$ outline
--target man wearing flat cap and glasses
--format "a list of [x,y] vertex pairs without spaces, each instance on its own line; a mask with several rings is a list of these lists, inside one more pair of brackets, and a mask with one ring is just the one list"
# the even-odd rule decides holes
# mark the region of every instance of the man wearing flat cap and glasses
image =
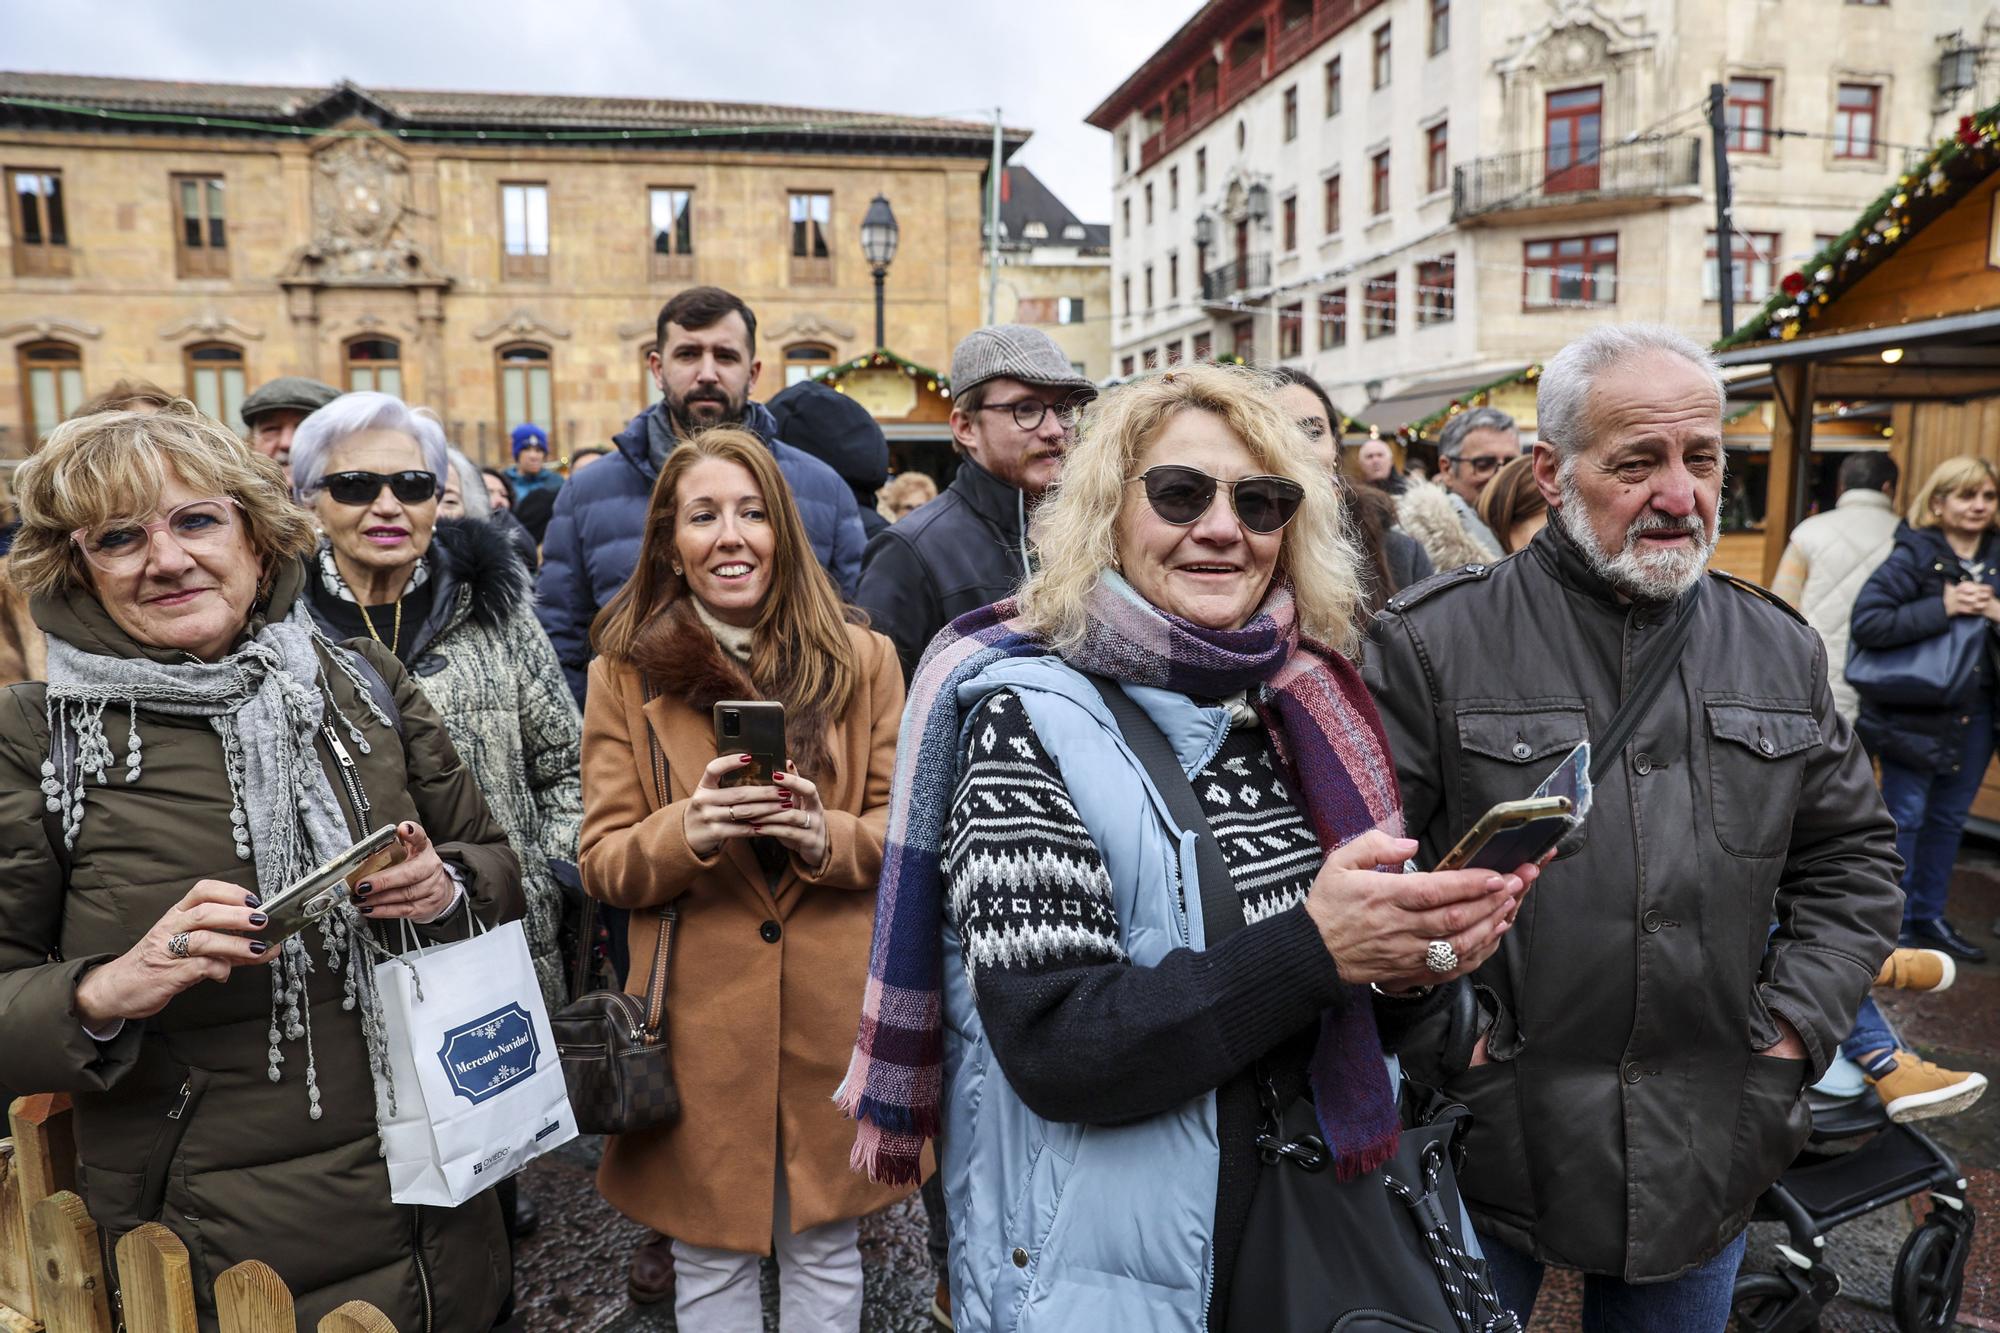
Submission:
[[893,639],[908,677],[933,636],[957,616],[1010,596],[1029,570],[1027,514],[1057,478],[1073,432],[1075,412],[1097,392],[1046,332],[1024,325],[993,325],[972,332],[955,349],[950,378],[955,401],[949,424],[961,465],[946,491],[869,541],[855,603],[870,612],[872,627]]

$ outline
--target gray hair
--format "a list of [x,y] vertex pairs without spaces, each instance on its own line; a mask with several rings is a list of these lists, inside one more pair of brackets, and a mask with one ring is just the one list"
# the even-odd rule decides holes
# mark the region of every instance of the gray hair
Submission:
[[1570,342],[1545,364],[1539,379],[1537,395],[1538,438],[1555,446],[1566,456],[1573,456],[1589,446],[1587,419],[1590,395],[1599,374],[1625,361],[1647,353],[1662,353],[1679,357],[1704,372],[1714,387],[1719,411],[1726,395],[1721,369],[1709,350],[1680,332],[1663,326],[1639,323],[1601,326]]
[[1462,411],[1447,422],[1439,436],[1439,454],[1441,458],[1457,459],[1461,454],[1466,436],[1475,431],[1492,430],[1515,432],[1517,428],[1514,418],[1506,412],[1489,406]]
[[366,391],[346,393],[307,416],[297,428],[289,454],[294,496],[303,504],[320,481],[331,449],[353,436],[369,430],[390,430],[406,434],[416,441],[426,467],[443,487],[448,466],[446,437],[437,416],[426,408],[412,408],[394,395]]
[[461,504],[468,519],[486,520],[492,518],[492,501],[484,483],[484,477],[478,465],[455,447],[447,450],[451,468],[461,493]]

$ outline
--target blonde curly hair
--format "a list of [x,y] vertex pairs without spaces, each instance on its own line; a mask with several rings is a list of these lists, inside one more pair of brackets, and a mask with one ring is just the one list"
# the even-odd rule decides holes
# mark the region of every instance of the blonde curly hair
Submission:
[[268,570],[273,561],[299,557],[317,545],[309,515],[291,502],[280,466],[182,399],[156,411],[112,411],[77,417],[58,425],[35,455],[20,465],[12,480],[22,524],[11,552],[9,577],[30,598],[74,588],[95,590],[89,567],[70,538],[72,532],[114,519],[147,517],[156,509],[170,471],[197,494],[229,497],[241,505],[252,547]]
[[1331,480],[1299,427],[1275,405],[1279,382],[1267,374],[1241,367],[1204,364],[1180,367],[1113,389],[1086,407],[1054,493],[1037,511],[1033,527],[1041,565],[1019,592],[1021,613],[1031,628],[1049,638],[1060,652],[1076,645],[1085,633],[1088,598],[1104,572],[1118,564],[1119,521],[1137,461],[1175,415],[1200,410],[1217,415],[1243,443],[1261,470],[1296,481],[1305,491],[1300,508],[1283,535],[1274,577],[1286,577],[1292,586],[1300,630],[1307,638],[1349,654],[1358,639],[1354,616],[1362,599],[1357,553],[1345,533],[1341,504]]

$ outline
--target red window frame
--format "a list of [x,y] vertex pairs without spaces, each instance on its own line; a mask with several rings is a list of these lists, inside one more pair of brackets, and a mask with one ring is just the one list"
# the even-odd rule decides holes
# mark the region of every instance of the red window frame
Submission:
[[1392,272],[1367,279],[1364,288],[1364,337],[1371,339],[1395,335],[1397,325],[1398,276]]
[[1384,216],[1389,210],[1390,174],[1390,150],[1385,149],[1371,157],[1371,209],[1374,216]]
[[1448,123],[1441,123],[1426,130],[1426,183],[1428,193],[1438,193],[1449,186],[1449,166]]
[[1597,190],[1600,182],[1599,159],[1602,146],[1603,85],[1599,84],[1551,91],[1546,95],[1544,144],[1546,175],[1543,188],[1548,194]]
[[1728,151],[1752,154],[1768,154],[1770,150],[1770,128],[1772,104],[1772,79],[1739,75],[1730,79],[1726,87],[1725,116],[1725,142]]
[[1318,346],[1323,351],[1345,346],[1347,338],[1347,290],[1343,288],[1336,291],[1323,293],[1318,297],[1317,310],[1319,329]]
[[1372,64],[1373,88],[1378,90],[1388,86],[1392,72],[1392,36],[1390,23],[1383,23],[1374,30],[1372,37]]
[[[1882,92],[1880,85],[1852,83],[1837,84],[1833,131],[1834,157],[1839,160],[1863,161],[1876,160],[1880,155],[1880,131]],[[1859,94],[1862,100],[1859,105],[1850,105],[1849,94]]]
[[1324,234],[1330,236],[1338,234],[1340,228],[1341,176],[1336,172],[1325,179],[1323,186]]
[[1299,357],[1303,351],[1303,333],[1304,307],[1302,301],[1282,307],[1279,313],[1278,339],[1280,359]]
[[[1733,299],[1736,303],[1761,303],[1769,297],[1776,284],[1781,237],[1779,233],[1740,231],[1732,234],[1730,250],[1730,271]],[[1705,236],[1704,299],[1711,302],[1719,301],[1720,276],[1717,266],[1716,232],[1711,231]]]
[[[1573,308],[1579,306],[1608,306],[1616,303],[1618,236],[1615,232],[1584,235],[1535,238],[1523,242],[1523,310]],[[1566,278],[1576,283],[1576,295],[1565,296],[1561,285]],[[1536,283],[1544,284],[1544,294],[1537,296]],[[1608,292],[1599,292],[1599,284],[1608,284]]]
[[1455,255],[1445,255],[1436,260],[1419,263],[1416,269],[1416,303],[1417,321],[1420,326],[1451,322],[1455,317]]

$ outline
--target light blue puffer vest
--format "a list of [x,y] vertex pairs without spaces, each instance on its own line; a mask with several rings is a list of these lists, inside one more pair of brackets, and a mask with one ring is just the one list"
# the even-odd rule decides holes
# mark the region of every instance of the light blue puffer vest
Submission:
[[[1048,1121],[1026,1108],[996,1065],[963,968],[957,931],[944,924],[944,1123],[938,1150],[950,1224],[954,1317],[961,1333],[1075,1333],[1079,1330],[1145,1330],[1149,1333],[1192,1333],[1205,1325],[1218,1162],[1215,1098],[1211,1092],[1143,1122],[1110,1127]],[[1107,866],[1123,948],[1136,965],[1153,965],[1174,948],[1204,946],[1193,834],[1180,832],[1091,682],[1054,657],[1009,660],[989,667],[959,690],[960,714],[976,727],[978,703],[998,689],[1015,689]],[[1183,694],[1130,686],[1127,691],[1163,731],[1190,776],[1208,762],[1227,734],[1227,710],[1199,707]]]

